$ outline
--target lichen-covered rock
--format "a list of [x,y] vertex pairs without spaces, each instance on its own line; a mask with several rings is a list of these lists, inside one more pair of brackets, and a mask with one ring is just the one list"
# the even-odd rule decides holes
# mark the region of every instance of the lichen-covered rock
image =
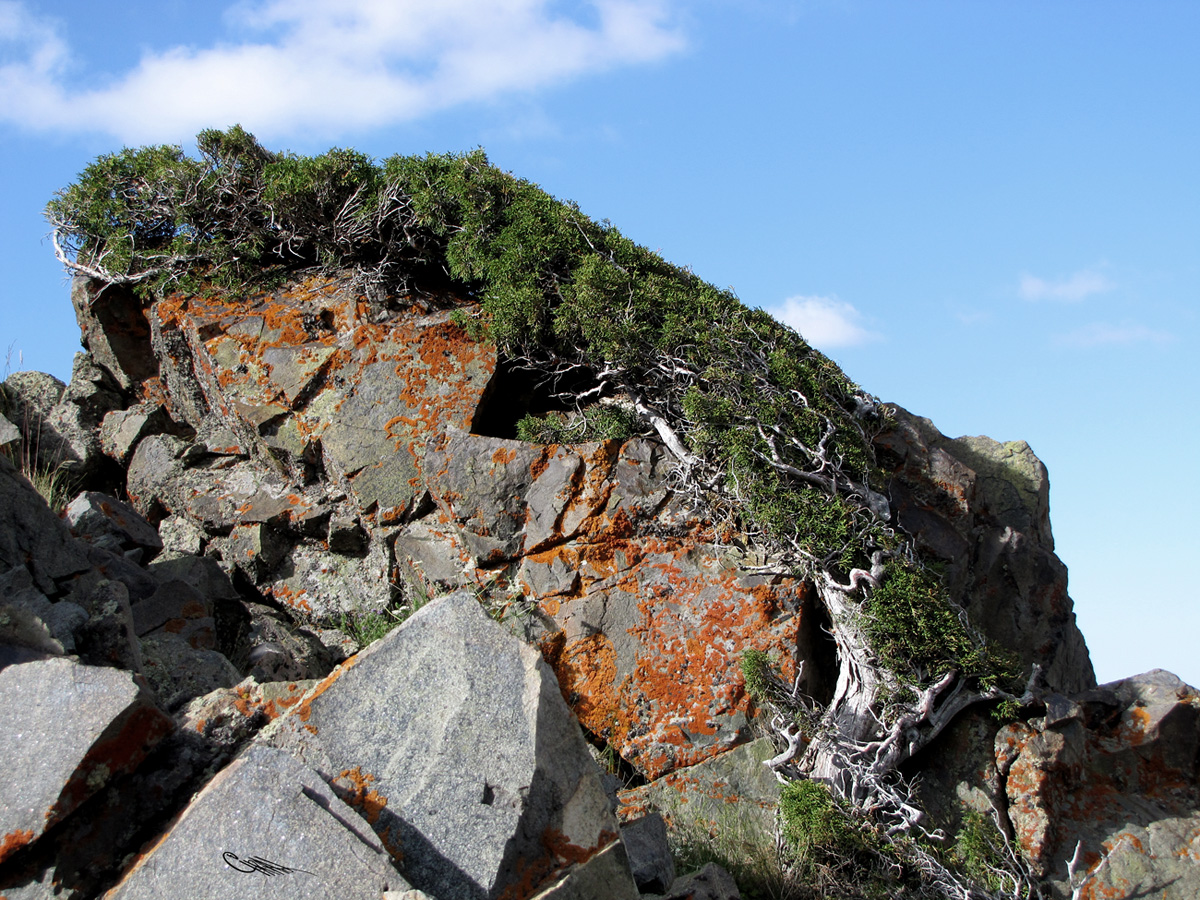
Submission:
[[150,748],[173,729],[173,723],[155,707],[151,699],[134,681],[132,674],[115,669],[85,666],[66,658],[54,658],[9,665],[0,671],[0,745],[9,748],[0,781],[0,862],[69,815],[117,773],[130,771],[141,762]]
[[432,601],[390,634],[337,670],[274,727],[270,742],[295,754],[332,782],[341,796],[365,815],[411,884],[443,900],[528,897],[572,867],[586,862],[619,837],[595,764],[549,670],[538,654],[489,618],[472,595],[464,592]]
[[1067,695],[1095,686],[1095,678],[1082,634],[1076,626],[1072,603],[1067,593],[1067,571],[1055,554],[1049,519],[1049,483],[1046,470],[1024,441],[1000,443],[985,437],[946,438],[928,421],[894,406],[893,425],[874,440],[881,462],[891,473],[889,491],[900,525],[915,535],[922,550],[944,563],[948,589],[964,606],[972,624],[991,640],[1019,655],[1026,674],[1035,663],[1041,666],[1045,686]]
[[[744,689],[738,661],[747,649],[765,650],[778,660],[786,679],[794,678],[799,660],[816,657],[820,634],[810,586],[797,578],[755,571],[732,548],[719,546],[709,523],[679,507],[667,485],[665,449],[649,440],[545,446],[451,431],[429,443],[425,481],[439,508],[396,538],[396,553],[434,584],[488,583],[503,572],[511,589],[520,589],[535,611],[526,633],[538,639],[581,723],[650,778],[696,763],[748,739],[751,702]],[[806,689],[819,697],[826,689],[819,664],[808,667]]]
[[1199,846],[1196,827],[1200,819],[1200,693],[1169,673],[1157,670],[1070,698],[1051,698],[1044,718],[1006,726],[996,737],[997,764],[1003,779],[1016,839],[1034,872],[1053,880],[1062,896],[1070,895],[1066,863],[1080,844],[1079,880],[1088,885],[1083,896],[1114,898],[1154,895],[1170,898],[1193,897],[1194,876],[1179,881],[1176,860],[1194,860]]
[[257,452],[277,458],[298,478],[319,462],[330,478],[348,483],[362,511],[387,519],[402,515],[422,491],[420,463],[429,434],[447,426],[469,427],[496,365],[494,347],[470,340],[446,310],[424,315],[405,314],[380,322],[370,315],[370,305],[344,281],[325,279],[309,280],[234,306],[215,299],[177,296],[156,303],[150,312],[156,347],[177,412],[195,427],[217,418]]

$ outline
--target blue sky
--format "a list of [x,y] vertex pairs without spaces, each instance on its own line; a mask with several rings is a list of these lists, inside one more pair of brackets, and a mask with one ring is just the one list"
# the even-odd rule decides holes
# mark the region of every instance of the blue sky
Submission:
[[47,242],[41,207],[97,154],[144,143],[189,143],[198,129],[241,123],[270,147],[309,153],[349,145],[376,156],[485,147],[493,162],[614,223],[629,236],[791,322],[873,394],[931,418],[943,432],[1027,440],[1051,470],[1053,531],[1101,682],[1162,666],[1200,684],[1200,605],[1197,601],[1194,516],[1200,502],[1197,465],[1200,309],[1200,6],[1192,0],[1129,2],[661,0],[574,3],[543,0],[245,0],[235,3],[0,0],[0,354],[11,346],[10,369],[34,368],[67,378],[78,338],[62,273]]

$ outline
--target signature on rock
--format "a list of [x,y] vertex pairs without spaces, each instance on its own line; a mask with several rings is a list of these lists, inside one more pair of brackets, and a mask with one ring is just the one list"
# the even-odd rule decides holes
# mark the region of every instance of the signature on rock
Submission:
[[256,856],[241,859],[237,854],[230,851],[226,851],[221,854],[224,862],[236,871],[248,874],[257,872],[269,877],[282,874],[289,874],[298,872],[311,875],[315,874],[301,869],[284,866]]

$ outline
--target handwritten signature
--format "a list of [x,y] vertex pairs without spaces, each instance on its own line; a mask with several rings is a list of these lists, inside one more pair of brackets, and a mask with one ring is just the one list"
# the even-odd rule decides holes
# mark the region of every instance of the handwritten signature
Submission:
[[284,874],[289,874],[297,872],[311,875],[315,874],[305,870],[285,866],[257,857],[240,858],[237,854],[230,851],[226,851],[221,854],[224,862],[236,871],[248,874],[257,872],[269,877]]

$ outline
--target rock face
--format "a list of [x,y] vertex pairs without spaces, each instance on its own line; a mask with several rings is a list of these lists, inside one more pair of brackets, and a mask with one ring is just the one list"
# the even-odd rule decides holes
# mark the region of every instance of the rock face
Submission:
[[231,763],[200,792],[161,841],[136,860],[130,872],[105,897],[114,900],[156,900],[163,897],[201,900],[310,897],[332,900],[377,900],[384,890],[408,887],[389,865],[371,829],[317,775],[286,754],[263,746],[253,746]]
[[[453,296],[368,299],[346,278],[315,277],[246,299],[172,295],[146,306],[130,292],[77,279],[71,292],[85,342],[68,385],[34,372],[9,376],[0,400],[0,741],[19,757],[0,777],[0,896],[382,896],[414,888],[438,899],[631,898],[641,889],[671,896],[736,897],[737,889],[719,869],[676,879],[657,825],[735,826],[771,845],[780,786],[762,763],[780,750],[760,737],[739,664],[747,649],[766,652],[786,682],[821,704],[833,697],[839,659],[814,587],[751,550],[674,491],[669,451],[654,437],[551,446],[514,440],[516,421],[539,401],[489,344],[460,325],[476,307]],[[899,410],[875,443],[896,520],[944,570],[974,627],[1040,674],[1035,698],[1003,729],[983,709],[966,714],[910,764],[934,823],[954,833],[967,807],[996,818],[1052,892],[1098,897],[1195,895],[1199,832],[1197,693],[1163,672],[1097,688],[1050,533],[1047,472],[1025,443],[942,436],[930,422]],[[65,518],[55,515],[9,460],[70,475]],[[629,854],[588,743],[629,785],[619,795]],[[420,607],[382,641],[371,640]],[[1065,865],[1079,845],[1072,883]]]
[[1200,796],[1196,779],[1200,766],[1200,693],[1166,671],[1156,670],[1073,697],[1051,696],[1043,719],[1006,726],[996,737],[996,753],[1016,837],[1034,870],[1059,882],[1059,889],[1067,895],[1066,864],[1079,846],[1078,883],[1086,884],[1085,897],[1195,897],[1200,889]]
[[[463,591],[434,601],[325,681],[277,727],[269,740],[316,768],[365,816],[411,883],[444,900],[527,895],[573,865],[583,864],[619,838],[595,764],[549,670],[538,654],[488,618],[473,596]],[[614,883],[609,896],[633,896],[637,892],[629,878],[624,893]]]
[[73,812],[113,776],[136,768],[151,748],[174,728],[173,722],[156,707],[147,693],[139,689],[129,672],[108,668],[83,666],[69,659],[50,658],[19,663],[0,669],[0,743],[11,749],[0,791],[0,862]]
[[896,407],[893,426],[874,440],[883,465],[892,472],[889,490],[899,523],[917,538],[920,548],[946,564],[948,584],[953,595],[960,597],[973,625],[999,644],[1019,653],[1026,673],[1033,664],[1040,664],[1046,687],[1067,694],[1095,687],[1095,678],[1082,634],[1078,631],[1067,589],[1067,570],[1055,555],[1049,517],[1049,480],[1044,466],[1024,441],[1000,443],[985,437],[946,438],[928,421]]

